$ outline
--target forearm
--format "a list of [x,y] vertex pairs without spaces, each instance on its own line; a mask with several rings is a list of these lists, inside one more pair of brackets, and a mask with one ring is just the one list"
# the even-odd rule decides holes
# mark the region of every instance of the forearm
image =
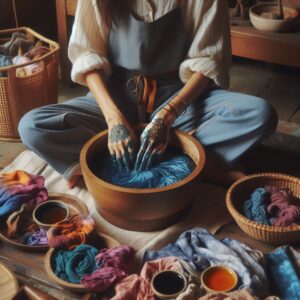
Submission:
[[179,115],[185,111],[187,107],[197,99],[198,99],[201,94],[207,89],[212,82],[211,79],[197,72],[192,75],[188,81],[184,86],[172,100],[163,109],[159,111],[157,115],[162,118],[171,126]]
[[100,108],[108,124],[112,121],[116,119],[118,119],[122,116],[122,112],[119,110],[109,92],[105,82],[102,77],[100,72],[98,70],[94,70],[92,71],[87,73],[86,76],[86,82],[88,86],[88,87],[93,94],[96,100],[96,101]]

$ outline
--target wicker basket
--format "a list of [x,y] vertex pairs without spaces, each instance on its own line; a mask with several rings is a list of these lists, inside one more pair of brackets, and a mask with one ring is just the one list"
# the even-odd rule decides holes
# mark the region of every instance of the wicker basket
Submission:
[[275,173],[262,173],[244,177],[233,184],[229,189],[226,196],[226,204],[230,213],[236,222],[243,231],[255,239],[274,245],[290,244],[295,243],[300,241],[300,226],[295,226],[278,227],[259,224],[246,218],[243,214],[243,203],[246,201],[256,188],[265,186],[266,185],[272,185],[278,188],[289,188],[296,199],[298,199],[300,205],[300,179],[298,178],[283,174]]
[[[41,62],[42,66],[42,70],[26,77],[16,77],[16,69],[28,65],[32,64],[32,62],[16,65],[12,65],[0,68],[0,72],[7,72],[7,77],[0,77],[0,139],[5,140],[15,140],[19,138],[18,131],[18,124],[22,116],[27,112],[37,107],[53,103],[57,103],[58,93],[58,57],[59,45],[28,28],[23,27],[18,30],[25,34],[29,40],[35,41],[41,41],[51,50],[33,62]],[[7,41],[16,29],[11,29],[7,30],[0,30],[0,42],[1,44]]]

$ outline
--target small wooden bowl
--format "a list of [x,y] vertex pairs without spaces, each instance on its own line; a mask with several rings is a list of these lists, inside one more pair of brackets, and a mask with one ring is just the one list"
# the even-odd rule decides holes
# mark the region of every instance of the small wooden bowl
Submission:
[[[227,292],[231,291],[236,288],[236,287],[238,283],[238,277],[235,271],[227,266],[220,265],[218,266],[213,266],[206,269],[202,272],[201,277],[201,283],[207,292]],[[232,284],[230,286],[229,284],[227,288],[221,289],[223,288],[218,289],[214,289],[210,286],[209,281],[209,277],[216,272],[221,272],[224,274],[222,275],[230,276],[232,280]],[[219,278],[215,278],[215,280],[219,282],[221,281],[221,277]]]
[[[96,176],[93,172],[91,166],[94,158],[107,150],[108,131],[105,130],[88,141],[81,151],[80,160],[81,167],[85,182],[89,191],[94,199],[96,208],[101,215],[111,223],[117,226],[128,230],[141,231],[151,231],[163,229],[174,223],[186,213],[195,197],[194,189],[201,172],[204,166],[205,158],[204,150],[200,143],[194,138],[188,134],[178,130],[174,131],[172,130],[170,134],[170,145],[180,150],[191,158],[195,162],[196,166],[190,175],[178,182],[172,185],[160,188],[139,189],[120,187],[107,182]],[[145,125],[141,125],[134,128],[139,137]]]
[[[68,205],[63,202],[64,201],[56,200],[48,200],[48,201],[41,203],[34,208],[32,215],[33,219],[41,229],[48,230],[50,227],[59,222],[64,221],[68,218],[69,218],[69,210]],[[59,208],[63,210],[64,214],[63,218],[60,219],[49,223],[45,223],[40,219],[40,215],[39,214],[44,210],[50,210],[53,208]]]
[[[76,214],[82,214],[87,215],[89,212],[87,207],[84,203],[84,202],[77,198],[77,197],[65,194],[56,193],[50,194],[49,195],[48,200],[56,200],[64,202],[68,207],[69,208],[70,216],[72,216]],[[3,223],[0,226],[0,239],[4,242],[11,245],[12,246],[24,251],[33,252],[44,252],[48,250],[49,249],[48,245],[34,246],[27,245],[20,243],[17,242],[9,238],[7,234],[7,228],[5,222],[1,222]]]
[[[61,279],[57,276],[56,275],[53,270],[53,262],[54,256],[57,250],[53,248],[50,248],[48,252],[46,254],[44,262],[46,271],[48,276],[50,280],[57,284],[59,286],[72,292],[85,293],[89,291],[81,284],[77,284],[68,282]],[[104,234],[98,234],[93,245],[95,247],[100,250],[100,249],[107,248],[111,248],[116,247],[120,245],[121,244],[112,238]]]
[[280,20],[276,19],[269,19],[261,16],[262,13],[270,13],[274,12],[274,13],[278,12],[278,6],[273,4],[259,4],[254,6],[250,8],[250,12],[249,13],[251,22],[255,28],[262,31],[273,32],[287,32],[291,30],[295,24],[298,16],[298,12],[297,9],[292,8],[285,6],[283,7],[284,15],[284,19]]
[[[152,278],[151,283],[151,288],[154,294],[160,299],[174,299],[178,296],[186,289],[187,285],[187,281],[186,277],[182,274],[176,271],[170,270],[167,270],[159,272]],[[164,286],[168,288],[164,290]]]

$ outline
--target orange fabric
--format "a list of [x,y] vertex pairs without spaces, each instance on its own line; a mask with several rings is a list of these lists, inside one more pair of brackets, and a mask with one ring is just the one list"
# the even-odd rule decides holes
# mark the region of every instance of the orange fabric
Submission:
[[21,185],[29,185],[32,180],[31,176],[27,172],[19,170],[13,172],[0,175],[0,183],[8,187],[10,186]]

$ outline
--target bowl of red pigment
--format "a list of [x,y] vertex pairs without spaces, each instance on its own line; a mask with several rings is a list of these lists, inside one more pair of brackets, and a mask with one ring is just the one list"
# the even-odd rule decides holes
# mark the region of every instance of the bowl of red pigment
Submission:
[[220,266],[213,266],[206,269],[205,269],[201,275],[201,283],[207,292],[227,292],[231,291],[236,288],[238,281],[238,277],[235,271],[227,266],[223,266],[219,265]]
[[[153,188],[132,188],[119,186],[111,183],[98,176],[94,170],[95,166],[106,160],[108,135],[108,131],[106,130],[94,136],[86,143],[81,152],[80,159],[81,168],[86,185],[94,200],[96,208],[100,215],[112,224],[128,230],[139,231],[149,231],[160,230],[176,222],[189,211],[192,202],[196,197],[195,192],[200,174],[203,169],[205,160],[205,155],[203,147],[195,138],[184,132],[177,130],[171,130],[168,147],[171,147],[188,156],[195,166],[190,174],[180,181],[168,186]],[[139,137],[144,127],[141,125],[134,128],[136,133]]]
[[33,214],[33,218],[40,228],[47,230],[53,225],[59,222],[66,220],[69,216],[69,208],[64,202],[57,200],[50,200],[40,204],[34,209]]

